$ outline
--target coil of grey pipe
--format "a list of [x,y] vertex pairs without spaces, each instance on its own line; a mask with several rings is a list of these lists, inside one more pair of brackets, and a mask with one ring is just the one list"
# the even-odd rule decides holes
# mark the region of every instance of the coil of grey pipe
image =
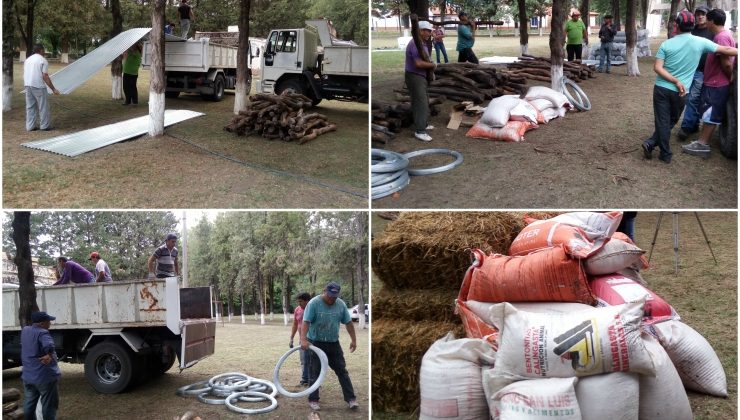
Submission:
[[454,161],[448,164],[437,167],[418,169],[407,169],[408,173],[413,176],[418,176],[429,175],[444,172],[459,166],[463,161],[463,157],[461,153],[447,149],[438,148],[436,149],[426,149],[414,151],[402,155],[409,160],[415,157],[437,154],[446,154],[455,157]]
[[[232,411],[244,414],[259,414],[269,412],[273,410],[277,407],[277,401],[275,397],[265,393],[254,391],[244,391],[231,394],[230,396],[225,399],[225,405]],[[261,400],[268,399],[271,403],[268,407],[256,409],[248,409],[235,406],[232,402],[235,398],[242,400],[248,395],[257,397]]]
[[300,347],[296,347],[287,351],[279,360],[274,369],[273,382],[279,393],[287,397],[296,398],[307,396],[319,388],[325,379],[328,367],[328,359],[325,353],[320,349],[312,345],[309,345],[309,349],[317,355],[321,364],[321,369],[318,377],[314,384],[305,390],[295,393],[287,391],[282,385],[279,380],[279,372],[280,368],[290,354],[301,349]]

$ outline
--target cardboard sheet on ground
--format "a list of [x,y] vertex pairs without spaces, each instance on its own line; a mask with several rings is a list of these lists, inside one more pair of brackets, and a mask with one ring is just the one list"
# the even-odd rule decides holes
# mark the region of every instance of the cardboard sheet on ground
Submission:
[[[149,115],[144,116],[74,133],[67,134],[47,139],[21,144],[26,147],[50,152],[72,157],[125,140],[148,133],[149,123]],[[204,115],[203,113],[187,110],[165,110],[164,123],[165,127],[193,118]]]

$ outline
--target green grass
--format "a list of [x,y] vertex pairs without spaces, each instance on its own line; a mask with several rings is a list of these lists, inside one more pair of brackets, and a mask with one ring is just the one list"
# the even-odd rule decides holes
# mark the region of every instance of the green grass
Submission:
[[[260,379],[272,380],[274,368],[279,358],[288,350],[291,327],[282,325],[282,315],[275,314],[274,321],[262,326],[250,315],[246,324],[241,324],[241,317],[234,317],[231,323],[217,324],[215,354],[180,373],[175,367],[162,376],[123,394],[109,395],[97,394],[85,381],[82,365],[61,363],[62,377],[60,384],[60,405],[57,419],[63,420],[112,419],[171,419],[190,410],[205,419],[240,419],[246,417],[230,411],[224,406],[208,405],[201,403],[194,397],[182,397],[175,395],[175,391],[180,387],[227,372],[241,372]],[[360,407],[357,411],[349,410],[342,398],[341,389],[334,373],[330,370],[321,389],[321,409],[320,414],[322,419],[367,419],[369,406],[368,343],[368,330],[357,330],[357,350],[353,353],[348,353],[349,337],[343,326],[340,335],[340,341],[344,350],[347,366]],[[278,407],[275,411],[259,415],[260,419],[307,419],[310,412],[306,398],[290,398],[278,396]],[[294,392],[300,379],[299,356],[294,352],[281,369],[281,383]],[[3,371],[3,387],[23,389],[19,378],[20,368]],[[245,404],[241,407],[250,408],[265,407],[264,403]]]

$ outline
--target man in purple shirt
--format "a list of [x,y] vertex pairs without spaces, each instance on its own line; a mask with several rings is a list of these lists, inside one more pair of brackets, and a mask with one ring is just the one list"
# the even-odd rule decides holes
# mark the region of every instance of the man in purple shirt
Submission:
[[423,43],[423,47],[427,51],[419,52],[414,42],[410,41],[407,45],[406,51],[405,68],[405,82],[410,93],[415,130],[415,138],[427,142],[433,139],[427,134],[427,130],[431,130],[435,127],[428,125],[429,111],[428,96],[427,92],[428,82],[426,76],[427,69],[432,69],[436,68],[436,64],[431,61],[430,56],[432,46],[430,40],[433,28],[431,23],[424,21],[419,21],[419,34]]
[[54,317],[42,311],[31,313],[32,325],[23,327],[21,334],[21,356],[23,368],[21,377],[24,387],[24,418],[29,419],[35,419],[36,407],[40,399],[42,407],[43,419],[48,420],[55,420],[59,402],[58,384],[61,373],[57,363],[58,359],[55,350],[55,344],[48,330]]
[[57,258],[59,269],[62,273],[60,279],[52,285],[60,285],[72,283],[93,283],[93,274],[79,264],[64,257]]

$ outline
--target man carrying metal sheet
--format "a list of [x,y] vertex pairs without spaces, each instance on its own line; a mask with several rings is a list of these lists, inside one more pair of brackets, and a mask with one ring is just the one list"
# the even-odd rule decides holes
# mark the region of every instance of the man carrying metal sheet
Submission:
[[[27,58],[24,64],[24,78],[26,109],[26,131],[34,131],[40,129],[44,131],[52,130],[49,103],[47,97],[47,85],[55,95],[59,95],[60,92],[55,88],[48,74],[48,62],[44,57],[44,46],[37,43],[34,47],[34,54]],[[40,120],[39,127],[36,127],[37,120]]]

